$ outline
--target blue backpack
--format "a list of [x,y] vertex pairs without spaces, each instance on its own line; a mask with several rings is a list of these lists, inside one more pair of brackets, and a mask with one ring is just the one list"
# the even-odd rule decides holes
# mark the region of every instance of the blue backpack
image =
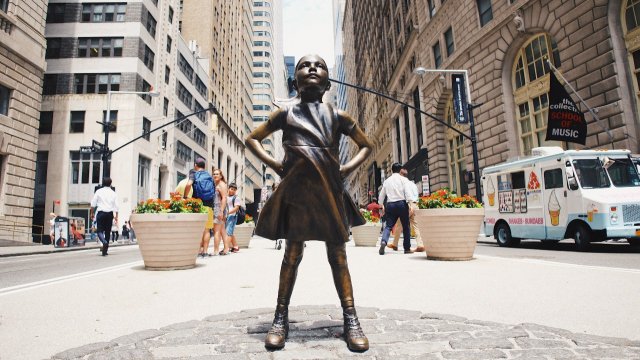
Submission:
[[193,185],[193,197],[198,198],[206,202],[213,201],[215,193],[215,188],[213,180],[210,174],[206,171],[198,171],[195,173],[195,177]]

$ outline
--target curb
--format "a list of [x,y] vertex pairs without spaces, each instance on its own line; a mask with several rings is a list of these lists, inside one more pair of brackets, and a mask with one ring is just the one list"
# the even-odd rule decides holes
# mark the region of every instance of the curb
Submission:
[[[0,253],[0,258],[7,257],[25,256],[29,255],[46,254],[59,253],[73,251],[83,251],[95,249],[99,249],[99,246],[75,246],[77,247],[61,248],[44,249],[40,249],[33,251],[28,251],[12,253]],[[124,244],[117,244],[109,245],[110,248],[117,247],[125,246],[138,245],[137,241],[136,243]]]

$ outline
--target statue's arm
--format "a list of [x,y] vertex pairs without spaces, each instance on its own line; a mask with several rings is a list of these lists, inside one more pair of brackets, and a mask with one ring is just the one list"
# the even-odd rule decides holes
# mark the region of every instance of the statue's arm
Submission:
[[345,177],[359,167],[366,159],[372,151],[372,144],[362,130],[348,114],[342,111],[338,111],[338,116],[343,118],[341,119],[348,123],[353,123],[353,130],[347,135],[358,145],[359,150],[355,156],[345,164],[341,165],[340,171],[342,176]]
[[278,129],[277,124],[280,117],[287,114],[281,109],[278,109],[271,114],[269,120],[252,131],[245,140],[245,144],[249,150],[268,166],[275,170],[278,175],[283,176],[283,167],[282,163],[271,156],[264,148],[260,142]]

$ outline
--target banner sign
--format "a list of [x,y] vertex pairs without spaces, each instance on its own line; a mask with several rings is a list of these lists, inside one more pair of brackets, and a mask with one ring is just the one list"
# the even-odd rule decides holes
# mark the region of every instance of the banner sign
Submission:
[[547,131],[545,140],[556,140],[577,143],[584,145],[586,141],[587,129],[587,125],[584,116],[565,89],[556,77],[552,70],[550,73],[550,81],[549,102]]
[[465,79],[463,74],[452,74],[453,105],[455,115],[455,119],[458,124],[465,124],[469,122],[467,111],[468,107],[468,102],[466,98],[466,92]]

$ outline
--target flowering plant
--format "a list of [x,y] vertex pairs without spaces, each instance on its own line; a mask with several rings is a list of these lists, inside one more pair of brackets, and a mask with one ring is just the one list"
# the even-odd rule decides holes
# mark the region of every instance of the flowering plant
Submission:
[[419,199],[418,206],[419,209],[450,208],[481,208],[482,204],[474,197],[467,195],[459,196],[448,188],[445,188],[438,190],[428,196],[424,196]]
[[154,199],[149,199],[139,203],[134,211],[136,213],[206,213],[207,211],[200,199],[192,198],[184,199],[179,193],[171,193],[170,200]]
[[372,212],[367,210],[362,210],[361,212],[367,223],[378,223],[380,220],[380,218],[376,216],[374,216]]
[[245,219],[245,223],[253,223],[254,221],[253,217],[247,214],[246,213]]

